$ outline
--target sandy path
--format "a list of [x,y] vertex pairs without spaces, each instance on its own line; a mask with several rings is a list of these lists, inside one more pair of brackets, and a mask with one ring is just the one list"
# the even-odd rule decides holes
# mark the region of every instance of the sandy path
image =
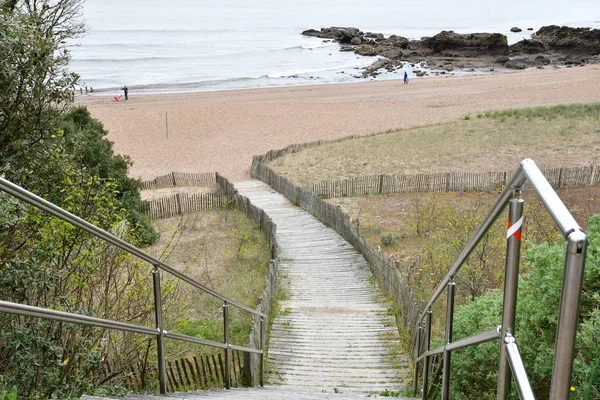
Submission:
[[[252,156],[293,143],[336,138],[354,134],[364,134],[398,128],[434,123],[458,117],[463,114],[486,110],[567,103],[600,101],[600,65],[574,68],[535,70],[501,75],[414,79],[407,85],[394,81],[214,92],[152,95],[136,95],[135,88],[131,88],[129,101],[112,102],[112,97],[102,96],[79,97],[78,102],[88,106],[93,116],[101,120],[109,131],[109,139],[115,142],[115,151],[131,155],[134,162],[131,172],[133,176],[147,179],[173,171],[184,172],[218,172],[234,180],[248,179]],[[165,112],[169,114],[169,138],[165,133]]]

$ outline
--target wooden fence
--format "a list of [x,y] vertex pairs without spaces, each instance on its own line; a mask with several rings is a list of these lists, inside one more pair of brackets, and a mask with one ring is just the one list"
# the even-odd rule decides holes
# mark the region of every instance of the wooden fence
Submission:
[[[331,198],[377,194],[417,193],[422,192],[477,192],[501,189],[505,187],[508,179],[512,178],[516,171],[502,171],[500,172],[468,173],[441,173],[406,175],[398,175],[386,174],[366,176],[334,181],[325,181],[303,186],[303,188],[311,191],[323,198]],[[592,185],[600,183],[600,168],[596,166],[589,166],[585,167],[557,168],[541,169],[543,173],[554,188],[572,186]]]
[[[218,208],[234,203],[259,225],[259,229],[266,235],[271,250],[271,261],[264,291],[258,302],[256,309],[268,316],[275,299],[277,291],[278,265],[278,248],[276,238],[276,225],[263,210],[253,205],[248,198],[239,194],[231,182],[218,174],[214,174],[214,182],[211,186],[217,186],[217,193],[195,194],[180,194],[145,202],[141,211],[149,215],[152,219],[173,217],[179,215]],[[244,375],[244,381],[251,386],[258,385],[259,365],[259,357],[253,353],[243,353],[243,363],[238,359],[238,366],[242,366],[239,373]],[[175,369],[171,370],[171,363],[169,363],[169,386],[177,388],[188,383],[188,374],[185,368],[192,368],[190,360],[185,361],[179,360],[179,367],[175,360]],[[252,330],[249,338],[250,346],[254,348],[260,348],[261,326],[260,318],[254,314],[252,324]],[[177,180],[177,177],[183,174],[174,173],[166,176],[174,176],[171,185],[176,185],[183,180]],[[209,362],[202,370],[211,371]],[[198,365],[205,365],[201,363],[196,365],[196,375],[198,375]],[[219,371],[213,359],[214,370]],[[159,180],[165,177],[160,177],[154,180]],[[219,354],[219,364],[222,356]],[[173,372],[177,370],[177,375]]]
[[326,225],[334,229],[360,252],[364,256],[373,272],[378,279],[384,291],[393,296],[399,307],[403,323],[411,334],[421,310],[405,280],[401,275],[393,260],[370,244],[365,237],[360,234],[352,223],[349,216],[338,207],[326,202],[310,190],[297,186],[289,180],[277,174],[269,167],[264,164],[262,156],[254,156],[251,173],[253,177],[263,181],[282,194],[292,202],[302,207]]
[[214,193],[192,194],[179,193],[174,195],[153,200],[143,202],[139,211],[146,214],[152,219],[168,218],[184,214],[220,208],[229,205],[233,200],[233,198],[223,193]]
[[[261,209],[253,205],[247,197],[240,195],[234,187],[232,183],[225,178],[217,174],[216,178],[219,191],[232,198],[241,209],[259,225],[259,229],[267,236],[271,252],[271,261],[264,291],[258,302],[256,309],[268,316],[276,298],[278,286],[277,284],[279,267],[278,248],[276,237],[276,225],[266,213]],[[244,353],[244,367],[245,382],[250,386],[254,386],[258,385],[260,360],[258,355],[254,353]],[[260,348],[261,326],[261,318],[253,314],[252,330],[250,336],[250,346],[256,348]],[[267,332],[264,332],[264,336],[267,337]]]
[[[171,392],[204,389],[212,387],[221,387],[225,385],[224,363],[223,356],[219,353],[210,355],[201,355],[197,354],[190,357],[180,358],[167,361],[167,390]],[[121,376],[121,384],[131,390],[136,391],[148,387],[148,383],[155,380],[157,375],[157,368],[154,364],[148,365],[140,361],[138,363],[126,366],[124,370],[120,370],[108,363],[103,366],[105,376]],[[242,351],[231,350],[231,367],[230,374],[232,381],[232,386],[241,386],[244,382],[244,356]]]
[[173,172],[168,174],[158,177],[150,181],[142,181],[140,188],[141,190],[166,188],[186,186],[209,187],[214,187],[216,184],[216,173],[183,173]]
[[[216,355],[195,355],[190,358],[182,358],[167,362],[167,388],[169,392],[186,391],[205,389],[211,387],[223,387],[225,384],[225,373],[224,362],[221,352]],[[239,351],[231,351],[231,367],[230,374],[232,382],[232,386],[240,386],[244,379],[243,353]]]

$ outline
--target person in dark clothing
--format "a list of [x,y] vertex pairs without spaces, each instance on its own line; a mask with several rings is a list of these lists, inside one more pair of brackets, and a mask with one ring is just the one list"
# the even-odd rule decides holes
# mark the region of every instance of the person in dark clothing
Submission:
[[408,84],[408,75],[406,71],[404,73],[404,84]]
[[121,89],[124,91],[125,100],[128,100],[128,90],[127,86],[125,86]]

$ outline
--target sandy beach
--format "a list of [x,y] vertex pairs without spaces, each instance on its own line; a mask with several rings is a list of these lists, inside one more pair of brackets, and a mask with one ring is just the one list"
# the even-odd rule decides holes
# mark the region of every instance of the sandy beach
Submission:
[[[252,156],[295,143],[337,138],[354,134],[363,134],[436,123],[485,110],[600,101],[600,65],[590,65],[585,67],[536,70],[493,75],[414,79],[406,86],[400,80],[228,91],[146,95],[140,95],[130,86],[129,101],[113,102],[113,96],[79,96],[76,103],[86,105],[94,117],[103,122],[116,151],[130,156],[134,162],[131,176],[147,179],[170,172],[218,172],[233,180],[248,179]],[[168,113],[168,139],[166,134],[165,113]]]

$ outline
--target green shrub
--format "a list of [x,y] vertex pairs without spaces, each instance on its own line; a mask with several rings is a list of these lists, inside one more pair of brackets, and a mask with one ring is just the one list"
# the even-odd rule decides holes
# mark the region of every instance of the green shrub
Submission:
[[388,247],[393,245],[399,238],[399,236],[393,233],[389,233],[381,236],[381,241],[382,245]]
[[[515,335],[532,387],[538,398],[548,398],[553,365],[554,349],[561,291],[565,249],[564,242],[551,246],[546,243],[531,246],[524,257],[529,272],[520,279],[518,296]],[[600,377],[595,368],[600,355],[600,268],[600,213],[590,219],[588,251],[580,310],[581,323],[578,332],[572,382],[574,398],[581,398],[589,391],[589,399],[599,399]],[[486,399],[495,397],[499,351],[498,342],[493,342],[455,352],[452,361],[453,375],[451,383],[454,400],[471,398]],[[485,294],[459,309],[456,315],[454,326],[455,340],[498,326],[501,320],[502,291],[493,291]],[[512,397],[517,398],[513,389]]]

